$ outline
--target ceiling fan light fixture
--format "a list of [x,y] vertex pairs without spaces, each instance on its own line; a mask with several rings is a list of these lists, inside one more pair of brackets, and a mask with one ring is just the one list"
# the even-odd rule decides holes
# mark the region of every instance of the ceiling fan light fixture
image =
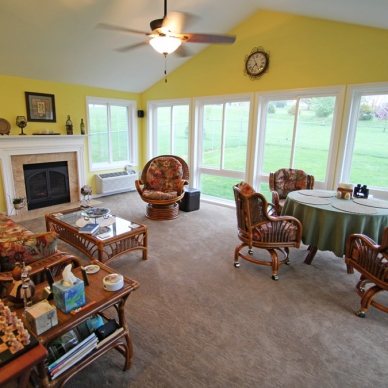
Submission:
[[158,52],[165,55],[174,52],[181,44],[181,40],[177,38],[168,36],[161,36],[151,39],[150,42],[151,46]]

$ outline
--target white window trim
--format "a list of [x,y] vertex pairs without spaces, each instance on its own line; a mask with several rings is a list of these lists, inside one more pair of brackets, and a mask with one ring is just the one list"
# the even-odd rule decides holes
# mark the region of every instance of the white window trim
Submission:
[[[384,94],[388,94],[388,82],[384,82],[382,83],[352,84],[347,86],[343,124],[344,129],[340,139],[340,151],[338,157],[338,165],[335,182],[349,182],[350,174],[350,165],[351,165],[357,125],[358,112],[362,95]],[[387,190],[376,188],[369,188],[371,194],[382,199],[388,200],[388,194]]]
[[[193,149],[194,157],[193,164],[194,168],[193,181],[194,187],[200,187],[200,174],[204,173],[217,175],[222,177],[235,178],[241,180],[247,180],[248,172],[250,168],[249,159],[250,161],[250,148],[248,144],[247,148],[245,172],[238,171],[214,169],[200,166],[200,157],[202,154],[202,143],[199,139],[201,124],[203,121],[203,106],[207,104],[221,104],[229,102],[244,101],[250,101],[250,112],[248,124],[248,137],[247,141],[249,145],[252,138],[252,130],[254,98],[254,93],[245,93],[240,94],[223,95],[199,97],[193,99],[194,113],[194,128],[193,135],[195,139],[195,148]],[[227,203],[231,202],[231,201],[218,198],[214,201],[214,197],[208,197],[210,202]],[[203,196],[204,200],[207,196]]]
[[[163,107],[170,107],[182,105],[189,105],[189,124],[191,121],[191,99],[173,99],[171,100],[154,100],[148,101],[147,106],[148,117],[147,124],[147,160],[149,160],[156,156],[157,156],[157,143],[153,140],[158,138],[156,133],[157,127],[157,109]],[[191,150],[190,147],[191,142],[190,131],[190,124],[189,126],[189,145],[188,143],[189,161],[190,159]]]
[[256,188],[260,188],[260,183],[268,183],[269,174],[261,172],[261,167],[263,164],[263,160],[265,141],[265,132],[259,128],[265,128],[266,122],[265,123],[267,109],[269,101],[278,100],[287,100],[295,98],[302,98],[306,96],[319,97],[329,95],[336,96],[336,108],[333,114],[333,129],[329,149],[327,170],[325,181],[315,181],[314,188],[327,189],[334,189],[335,185],[335,168],[339,145],[341,122],[341,114],[343,110],[346,89],[345,85],[340,85],[336,86],[311,88],[295,89],[279,91],[262,92],[256,93],[255,126],[255,138],[251,145],[252,147],[251,152],[253,156],[256,152],[257,157],[253,168],[250,177]]
[[138,138],[137,115],[137,102],[133,100],[129,100],[106,98],[86,96],[87,131],[88,135],[90,132],[89,125],[90,121],[89,116],[89,104],[109,104],[119,106],[124,106],[128,107],[129,143],[129,154],[130,160],[126,161],[111,163],[106,163],[97,165],[92,163],[91,140],[91,136],[88,136],[89,171],[93,171],[110,170],[124,167],[129,164],[137,166],[138,164]]

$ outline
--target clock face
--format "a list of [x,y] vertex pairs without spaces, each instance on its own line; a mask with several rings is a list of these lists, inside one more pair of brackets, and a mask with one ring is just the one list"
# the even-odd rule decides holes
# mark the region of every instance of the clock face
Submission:
[[255,76],[259,75],[265,71],[268,65],[268,58],[266,54],[266,53],[258,51],[251,54],[249,56],[246,62],[246,70],[249,75],[251,75]]

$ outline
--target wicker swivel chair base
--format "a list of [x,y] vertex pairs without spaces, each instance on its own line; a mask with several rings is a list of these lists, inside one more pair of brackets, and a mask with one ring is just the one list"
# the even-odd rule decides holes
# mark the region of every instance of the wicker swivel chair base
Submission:
[[153,220],[171,220],[175,219],[179,217],[179,207],[178,203],[175,203],[171,205],[157,205],[148,203],[146,207],[146,217]]
[[[248,253],[249,255],[253,254],[253,249],[249,247],[247,243],[243,243],[235,248],[234,265],[236,267],[240,267],[239,258],[240,257],[248,261],[258,264],[262,265],[271,266],[273,271],[272,278],[274,280],[278,280],[278,275],[277,275],[280,265],[284,264],[288,265],[290,264],[289,257],[289,248],[268,248],[266,249],[269,253],[271,257],[271,261],[265,261],[261,260],[248,256],[241,251],[244,247],[248,247]],[[284,259],[280,260],[276,251],[277,250],[283,254]],[[238,237],[241,239],[243,238],[240,236]],[[259,247],[262,249],[264,248],[261,246]]]

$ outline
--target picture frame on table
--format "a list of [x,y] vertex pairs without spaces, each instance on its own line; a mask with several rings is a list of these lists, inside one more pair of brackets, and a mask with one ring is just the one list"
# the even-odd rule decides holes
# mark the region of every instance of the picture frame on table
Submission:
[[30,92],[25,92],[26,103],[27,111],[27,122],[56,122],[55,99],[54,94],[49,94]]

